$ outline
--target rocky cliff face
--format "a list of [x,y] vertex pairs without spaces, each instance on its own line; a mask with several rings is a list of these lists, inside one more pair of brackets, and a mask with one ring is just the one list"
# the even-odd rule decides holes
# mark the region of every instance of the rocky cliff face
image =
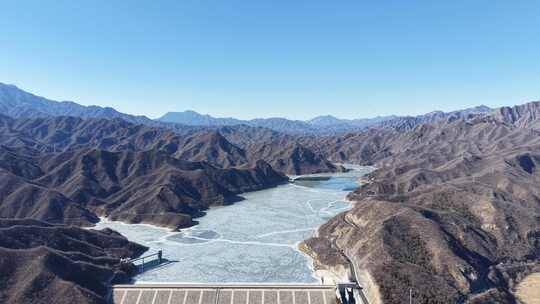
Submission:
[[[367,163],[374,163],[380,168],[369,176],[370,183],[351,193],[348,198],[355,202],[353,209],[333,219],[319,230],[319,236],[306,241],[302,248],[316,259],[318,268],[333,271],[346,268],[346,259],[352,260],[361,282],[374,302],[401,303],[408,297],[409,288],[413,288],[413,298],[416,303],[515,303],[512,289],[517,281],[540,262],[540,194],[538,190],[540,134],[532,129],[518,128],[488,116],[471,119],[418,126],[408,132],[357,135],[367,140],[356,144],[367,152],[350,154]],[[341,276],[351,276],[342,270]]]
[[529,128],[538,129],[540,126],[540,102],[538,101],[510,107],[502,107],[498,109],[494,115],[496,117],[501,121],[510,124],[523,128]]

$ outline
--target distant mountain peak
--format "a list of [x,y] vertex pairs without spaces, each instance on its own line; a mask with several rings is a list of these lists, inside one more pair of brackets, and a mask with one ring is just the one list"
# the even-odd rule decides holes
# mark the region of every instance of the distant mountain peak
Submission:
[[316,117],[311,120],[320,119],[332,119],[339,120],[338,118],[332,115],[320,115]]
[[20,90],[16,85],[12,84],[8,84],[0,82],[0,87],[4,86],[5,87],[13,88],[14,89],[18,89]]
[[158,123],[144,116],[135,116],[119,112],[111,107],[103,107],[95,105],[84,106],[72,101],[56,101],[41,97],[25,91],[14,85],[0,83],[0,112],[12,117],[19,118],[31,118],[53,116],[71,116],[85,118],[92,118],[113,119],[117,118],[134,123],[150,125],[154,126]]
[[480,105],[473,108],[474,109],[489,111],[493,110],[493,109],[483,104]]
[[157,119],[158,121],[172,123],[178,123],[186,125],[201,126],[220,126],[242,124],[242,121],[237,119],[231,118],[216,118],[210,115],[206,114],[201,114],[195,111],[191,110],[187,110],[182,112],[168,112],[161,117]]
[[314,118],[308,121],[309,124],[314,125],[322,126],[327,125],[331,125],[340,124],[344,123],[344,121],[334,116],[330,115],[322,115]]

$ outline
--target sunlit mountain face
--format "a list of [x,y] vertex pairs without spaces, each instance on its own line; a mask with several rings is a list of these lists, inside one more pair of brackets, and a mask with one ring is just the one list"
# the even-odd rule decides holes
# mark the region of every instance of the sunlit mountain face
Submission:
[[[109,301],[111,283],[189,282],[194,283],[293,283],[326,284],[354,280],[364,287],[364,296],[387,303],[400,303],[411,284],[428,288],[416,291],[416,295],[442,304],[470,300],[504,302],[515,298],[508,286],[519,283],[516,279],[536,270],[538,257],[538,214],[537,193],[540,138],[538,102],[494,109],[483,106],[446,113],[438,111],[415,117],[388,116],[370,119],[346,120],[327,115],[304,121],[280,118],[245,120],[216,118],[194,112],[170,113],[158,120],[121,113],[113,109],[53,101],[27,93],[14,86],[0,85],[0,191],[2,198],[0,205],[0,249],[6,261],[4,281],[11,282],[0,293],[0,300],[34,302],[37,294],[55,294],[59,290],[73,295],[59,297],[59,303],[74,299],[82,304]],[[121,259],[160,252],[166,256],[163,265],[140,272],[140,264],[121,263]],[[64,279],[64,265],[69,265],[77,275],[95,278],[91,280]],[[26,265],[42,259],[49,261],[32,267],[32,273],[19,274]],[[17,287],[29,281],[40,282],[22,293]],[[55,287],[59,279],[64,281],[61,289]]]

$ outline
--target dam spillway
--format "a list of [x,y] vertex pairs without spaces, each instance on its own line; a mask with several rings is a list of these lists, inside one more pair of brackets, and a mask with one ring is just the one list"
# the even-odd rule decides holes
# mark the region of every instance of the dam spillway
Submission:
[[154,284],[137,284],[135,285],[118,285],[114,287],[112,304],[338,304],[334,285],[273,284]]

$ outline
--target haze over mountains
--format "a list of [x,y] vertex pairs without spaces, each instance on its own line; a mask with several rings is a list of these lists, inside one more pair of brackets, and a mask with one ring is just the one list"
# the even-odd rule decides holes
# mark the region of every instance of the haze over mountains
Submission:
[[441,111],[437,111],[417,116],[397,116],[393,115],[382,117],[355,119],[340,119],[329,115],[319,116],[307,121],[291,120],[284,118],[260,118],[249,120],[243,120],[232,118],[217,118],[192,111],[176,112],[170,112],[155,120],[142,115],[137,116],[121,113],[110,107],[88,106],[83,106],[71,101],[56,102],[24,91],[13,85],[0,84],[0,110],[6,115],[14,117],[25,117],[30,118],[49,116],[74,116],[84,118],[103,118],[108,119],[119,118],[129,122],[173,129],[178,132],[185,132],[191,130],[186,126],[214,128],[218,127],[243,125],[266,128],[287,134],[300,135],[333,135],[360,131],[369,128],[378,128],[383,127],[394,128],[402,130],[409,129],[420,123],[430,123],[442,119],[454,119],[466,117],[466,115],[493,112],[491,108],[482,105],[477,107],[445,113]]
[[[316,268],[326,270],[345,280],[350,276],[348,262],[352,262],[372,303],[402,303],[412,285],[418,303],[517,303],[512,289],[526,274],[540,269],[540,179],[540,102],[494,109],[483,106],[448,113],[434,112],[414,117],[391,116],[364,120],[341,120],[327,115],[308,121],[295,121],[278,118],[245,121],[214,118],[190,112],[179,115],[167,115],[168,122],[120,113],[111,108],[87,107],[71,102],[56,102],[27,93],[13,86],[0,84],[0,232],[0,264],[5,271],[0,281],[0,301],[47,303],[38,299],[54,299],[59,303],[71,297],[82,303],[105,303],[110,282],[128,280],[129,269],[119,269],[119,258],[137,255],[146,250],[111,231],[97,232],[61,225],[90,226],[103,216],[132,223],[147,223],[174,228],[192,226],[209,206],[230,204],[241,198],[241,193],[275,186],[288,180],[285,175],[343,171],[337,163],[375,165],[378,169],[368,177],[369,183],[351,193],[348,198],[354,202],[353,209],[336,216],[320,229],[318,235],[302,244],[302,249],[314,258]],[[75,275],[67,274],[61,265],[72,265]],[[31,276],[24,266],[34,265],[36,276]],[[87,275],[96,279],[90,282],[83,280]]]
[[[4,120],[4,125],[8,127],[2,136],[10,136],[10,141],[26,144],[41,151],[56,151],[92,145],[111,150],[134,149],[143,150],[151,147],[168,151],[166,152],[183,159],[197,161],[204,160],[220,166],[241,166],[254,165],[260,158],[287,174],[302,174],[343,170],[323,158],[313,153],[293,140],[283,141],[284,135],[272,132],[268,129],[250,128],[243,126],[226,127],[222,132],[234,143],[223,137],[217,128],[194,127],[154,121],[143,116],[134,116],[118,112],[111,108],[104,108],[93,106],[87,107],[71,102],[55,102],[23,91],[12,85],[0,85],[0,109],[4,114],[18,119],[16,121]],[[261,145],[261,138],[265,138],[266,145]],[[21,129],[13,135],[12,129]],[[28,138],[17,138],[21,134]],[[50,145],[42,145],[46,141]],[[253,145],[255,138],[257,143]]]
[[193,111],[175,112],[168,112],[157,120],[164,122],[176,123],[193,126],[205,126],[209,127],[237,125],[242,124],[251,126],[268,128],[277,131],[292,134],[307,135],[305,134],[328,135],[333,135],[342,133],[363,131],[368,128],[389,127],[401,129],[408,129],[419,123],[428,123],[447,118],[455,119],[464,117],[470,114],[488,113],[494,110],[484,105],[477,107],[445,113],[441,111],[432,112],[424,115],[414,116],[390,116],[359,119],[340,119],[330,115],[319,116],[306,121],[292,120],[277,117],[275,118],[260,118],[249,120],[241,120],[233,118],[216,118],[209,115],[203,115]]

